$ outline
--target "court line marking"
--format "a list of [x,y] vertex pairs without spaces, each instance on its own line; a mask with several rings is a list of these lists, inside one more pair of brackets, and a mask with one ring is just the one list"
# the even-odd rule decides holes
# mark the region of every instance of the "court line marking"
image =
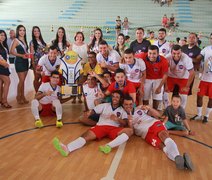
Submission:
[[118,149],[114,157],[110,167],[106,176],[100,179],[103,180],[114,180],[114,177],[116,173],[118,167],[124,151],[126,145],[126,141],[125,143],[121,144]]

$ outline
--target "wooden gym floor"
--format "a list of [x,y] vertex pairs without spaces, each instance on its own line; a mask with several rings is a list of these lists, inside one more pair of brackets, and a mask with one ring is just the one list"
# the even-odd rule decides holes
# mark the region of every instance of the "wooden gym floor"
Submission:
[[[208,180],[212,179],[212,152],[211,148],[212,126],[211,115],[207,124],[203,124],[199,121],[195,122],[190,122],[191,129],[196,132],[196,136],[189,137],[205,144],[201,144],[190,139],[175,136],[171,136],[177,144],[181,154],[188,152],[192,159],[196,169],[192,172],[184,170],[177,170],[174,163],[168,159],[162,151],[154,149],[140,138],[135,136],[131,137],[126,144],[112,150],[110,154],[106,155],[98,151],[98,147],[108,142],[110,139],[104,139],[100,141],[95,141],[90,143],[81,149],[72,153],[67,157],[63,157],[52,147],[52,139],[56,136],[60,138],[64,143],[68,143],[76,138],[89,128],[78,123],[76,123],[78,118],[82,113],[83,109],[83,105],[79,104],[73,105],[69,102],[63,105],[63,120],[66,124],[61,129],[57,129],[54,124],[56,119],[51,117],[43,118],[43,122],[47,126],[39,130],[34,128],[34,120],[30,109],[30,105],[21,106],[13,102],[13,109],[9,110],[0,108],[0,179],[23,180],[27,179],[34,180],[50,179],[53,180],[61,179],[74,180],[98,180],[104,177],[107,179],[126,180],[139,180],[143,179],[166,180],[175,179],[198,180]],[[196,113],[196,96],[197,88],[194,89],[194,95],[189,97],[186,110],[188,118],[192,116]],[[207,98],[204,98],[204,107],[206,106]],[[199,82],[196,78],[195,88]]]

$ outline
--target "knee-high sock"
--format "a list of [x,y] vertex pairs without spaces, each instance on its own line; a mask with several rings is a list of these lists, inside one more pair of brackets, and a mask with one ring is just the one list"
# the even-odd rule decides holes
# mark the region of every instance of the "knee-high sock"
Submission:
[[71,152],[82,147],[86,144],[86,140],[84,138],[80,137],[78,138],[67,145],[69,152]]
[[35,120],[40,119],[38,107],[39,107],[39,103],[37,99],[33,99],[31,103],[31,110],[33,115],[35,119]]
[[202,115],[202,107],[197,107],[197,114],[200,118]]
[[163,97],[163,101],[165,108],[167,108],[169,104],[169,100],[168,93],[166,92],[164,92]]
[[182,101],[181,106],[185,109],[187,102],[187,95],[181,94],[180,94]]
[[116,147],[127,141],[129,138],[127,134],[125,133],[123,133],[118,136],[113,140],[106,145],[110,146],[112,148]]
[[208,108],[207,107],[205,116],[208,117],[209,117],[210,113],[212,110],[212,108]]
[[175,161],[175,157],[178,155],[180,155],[179,152],[178,148],[176,144],[171,138],[167,138],[164,142],[165,146],[163,149],[163,150],[170,160],[171,159],[173,161]]
[[53,106],[53,108],[54,106],[56,110],[57,120],[63,119],[62,118],[62,106],[59,100],[57,99],[55,100],[54,100],[52,104]]

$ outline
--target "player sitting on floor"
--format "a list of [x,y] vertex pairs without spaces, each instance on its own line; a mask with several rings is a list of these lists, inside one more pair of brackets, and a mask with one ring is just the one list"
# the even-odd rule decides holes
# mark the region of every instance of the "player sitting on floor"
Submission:
[[168,158],[175,162],[178,169],[183,169],[188,168],[189,170],[193,170],[193,165],[189,156],[187,153],[184,153],[183,158],[180,154],[178,148],[176,144],[169,136],[168,132],[163,124],[160,120],[157,120],[160,116],[159,112],[152,108],[148,106],[138,106],[135,110],[133,107],[133,102],[132,98],[128,96],[124,98],[124,102],[123,105],[125,110],[128,114],[128,119],[130,127],[134,129],[134,133],[138,136],[141,136],[146,142],[150,144],[156,148],[161,149],[164,151]]
[[62,99],[58,99],[58,94],[60,91],[60,87],[57,85],[59,81],[59,72],[57,71],[53,71],[51,74],[50,78],[50,82],[44,83],[39,87],[38,91],[35,96],[35,98],[31,103],[31,108],[33,115],[35,119],[35,126],[39,128],[43,127],[43,124],[41,118],[40,120],[40,115],[43,116],[55,115],[55,110],[57,116],[56,127],[61,127],[63,126],[62,119],[62,109],[61,102],[65,102],[69,100],[70,100],[70,98]]
[[107,103],[101,104],[95,107],[91,112],[92,115],[95,112],[101,115],[99,121],[96,126],[93,127],[88,130],[80,137],[70,143],[66,145],[62,144],[56,136],[53,140],[53,144],[55,148],[59,151],[62,156],[68,156],[69,153],[84,146],[86,143],[92,140],[101,139],[104,137],[108,137],[113,140],[107,144],[108,145],[98,147],[100,148],[98,149],[106,154],[110,152],[112,148],[116,147],[127,141],[132,134],[132,129],[123,127],[127,125],[128,121],[127,120],[127,115],[123,108],[121,107],[123,95],[121,91],[114,91],[112,94],[112,103]]

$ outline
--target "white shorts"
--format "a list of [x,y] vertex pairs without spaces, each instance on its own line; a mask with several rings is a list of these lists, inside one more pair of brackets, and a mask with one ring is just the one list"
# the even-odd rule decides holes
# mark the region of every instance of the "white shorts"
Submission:
[[152,99],[155,100],[162,100],[163,92],[164,92],[164,88],[162,85],[161,92],[162,93],[156,94],[155,95],[155,91],[160,84],[160,83],[162,79],[153,79],[155,80],[146,79],[144,85],[144,95],[143,100],[149,100],[151,97],[152,95]]

